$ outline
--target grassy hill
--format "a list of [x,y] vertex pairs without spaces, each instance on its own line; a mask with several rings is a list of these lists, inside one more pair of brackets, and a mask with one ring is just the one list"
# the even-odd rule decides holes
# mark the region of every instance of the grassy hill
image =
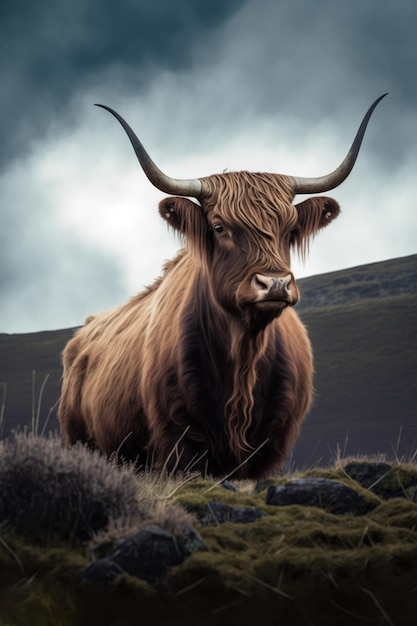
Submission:
[[417,559],[417,464],[403,465],[347,460],[331,468],[320,468],[261,481],[234,481],[224,484],[192,474],[173,477],[145,471],[136,476],[132,467],[119,467],[85,448],[64,449],[56,438],[20,436],[0,443],[0,626],[158,626],[219,626],[263,624],[301,626],[415,626],[417,611],[416,565]]
[[[316,373],[315,380],[316,394],[314,406],[304,425],[291,461],[298,466],[328,463],[339,449],[346,454],[374,454],[381,452],[410,457],[417,448],[417,290],[417,254],[409,257],[359,267],[304,279],[299,282],[302,299],[297,309],[308,329],[314,348]],[[21,424],[30,427],[38,417],[42,427],[50,409],[58,400],[61,374],[60,353],[75,329],[16,335],[0,334],[0,408],[4,389],[6,393],[4,405],[4,434]],[[41,387],[47,375],[48,379],[43,390],[41,408],[38,413],[38,404]],[[56,417],[53,411],[47,428],[57,428]]]

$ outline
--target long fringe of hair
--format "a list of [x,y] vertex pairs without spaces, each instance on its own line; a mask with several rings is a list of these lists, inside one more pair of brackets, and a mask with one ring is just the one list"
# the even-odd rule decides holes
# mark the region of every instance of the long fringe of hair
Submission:
[[251,451],[252,447],[247,440],[247,434],[252,422],[252,413],[254,406],[254,390],[257,378],[257,363],[265,348],[266,343],[264,334],[262,333],[252,338],[242,332],[234,336],[232,343],[232,356],[235,366],[233,376],[233,391],[226,404],[225,411],[227,422],[227,429],[230,449],[239,463],[242,459],[242,455]]
[[[233,172],[226,174],[213,176],[206,180],[208,185],[214,192],[202,202],[204,211],[214,210],[230,225],[242,224],[243,246],[254,261],[261,266],[271,265],[271,258],[278,266],[285,265],[285,261],[280,258],[276,239],[279,232],[281,236],[288,236],[297,223],[297,212],[292,204],[293,194],[293,185],[290,178],[271,174],[255,174],[248,172]],[[252,422],[252,414],[254,406],[254,391],[257,379],[257,364],[266,347],[266,337],[264,331],[250,337],[246,328],[236,325],[231,334],[231,356],[234,363],[232,393],[226,404],[225,413],[230,449],[240,463],[244,454],[251,452],[251,446],[247,439],[247,435]],[[261,245],[253,244],[253,233],[259,236]],[[245,238],[245,229],[249,229],[252,235]]]

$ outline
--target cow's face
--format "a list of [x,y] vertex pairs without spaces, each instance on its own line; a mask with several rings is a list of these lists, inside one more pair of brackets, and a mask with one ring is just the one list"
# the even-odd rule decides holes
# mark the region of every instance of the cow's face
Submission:
[[[292,177],[273,174],[255,174],[240,172],[195,179],[174,179],[163,173],[152,160],[134,132],[123,118],[114,110],[104,105],[98,105],[109,111],[120,123],[128,135],[136,155],[150,181],[163,192],[182,196],[164,200],[160,205],[161,215],[185,237],[188,246],[196,252],[195,261],[206,272],[214,300],[225,309],[236,315],[244,315],[250,320],[259,319],[264,325],[276,317],[287,307],[296,303],[298,298],[296,283],[290,269],[290,247],[294,246],[305,253],[309,237],[335,218],[339,212],[338,204],[334,200],[324,197],[313,197],[297,205],[291,204],[295,194],[320,193],[337,187],[347,178],[355,163],[369,119],[384,94],[375,100],[365,115],[349,151],[340,165],[329,174],[317,177]],[[187,200],[188,196],[200,199],[201,206]]]
[[[195,262],[206,272],[213,298],[222,307],[235,315],[243,315],[254,324],[264,325],[279,315],[286,307],[296,304],[298,297],[296,283],[290,269],[290,250],[293,245],[303,253],[307,250],[309,238],[340,214],[338,204],[330,198],[314,197],[296,205],[291,204],[295,194],[320,193],[337,187],[348,177],[355,163],[369,119],[384,94],[375,100],[365,115],[349,151],[340,165],[329,174],[317,177],[293,177],[274,174],[255,174],[240,172],[195,179],[175,179],[164,174],[151,159],[133,130],[117,112],[104,105],[98,105],[109,111],[120,123],[129,137],[136,155],[148,178],[160,191],[181,196],[167,199],[160,204],[161,215],[184,236],[188,246],[195,252]],[[199,198],[201,206],[189,201],[187,197]]]
[[207,272],[212,295],[219,305],[234,315],[243,316],[264,326],[279,315],[286,307],[295,305],[299,299],[296,282],[290,267],[290,251],[293,246],[305,253],[308,238],[339,215],[339,206],[333,199],[325,197],[313,197],[297,205],[292,204],[294,194],[291,179],[284,176],[239,172],[215,176],[205,179],[208,191],[202,198],[200,206],[185,198],[167,198],[160,203],[160,213],[168,223],[181,232],[196,255],[196,261]]

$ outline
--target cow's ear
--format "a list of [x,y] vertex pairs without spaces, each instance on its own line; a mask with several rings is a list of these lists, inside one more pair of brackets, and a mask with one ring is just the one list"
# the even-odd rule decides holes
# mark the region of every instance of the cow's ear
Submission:
[[340,213],[340,208],[338,203],[332,198],[324,196],[318,196],[309,198],[295,206],[298,213],[298,228],[299,232],[302,237],[308,237],[320,229],[326,226],[336,218]]
[[196,217],[202,215],[201,207],[187,198],[181,197],[171,197],[163,199],[159,204],[159,212],[161,216],[170,226],[184,235],[188,235],[189,226],[195,221]]

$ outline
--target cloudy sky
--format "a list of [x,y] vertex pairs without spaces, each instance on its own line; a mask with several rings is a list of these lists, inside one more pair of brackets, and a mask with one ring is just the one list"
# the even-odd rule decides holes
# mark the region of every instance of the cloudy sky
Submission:
[[152,187],[138,166],[127,137],[112,116],[92,104],[101,102],[118,110],[131,124],[160,168],[173,177],[198,177],[221,171],[243,169],[311,176],[326,174],[341,162],[370,103],[382,93],[390,92],[373,114],[356,166],[346,182],[330,194],[341,203],[343,215],[315,240],[305,266],[295,258],[292,266],[299,277],[417,253],[417,212],[412,187],[417,167],[417,46],[416,42],[417,4],[414,0],[194,0],[117,0],[41,0],[31,3],[3,0],[0,6],[0,332],[27,332],[80,325],[89,313],[119,305],[158,275],[163,261],[173,255],[180,244],[157,215],[157,205],[163,194]]

